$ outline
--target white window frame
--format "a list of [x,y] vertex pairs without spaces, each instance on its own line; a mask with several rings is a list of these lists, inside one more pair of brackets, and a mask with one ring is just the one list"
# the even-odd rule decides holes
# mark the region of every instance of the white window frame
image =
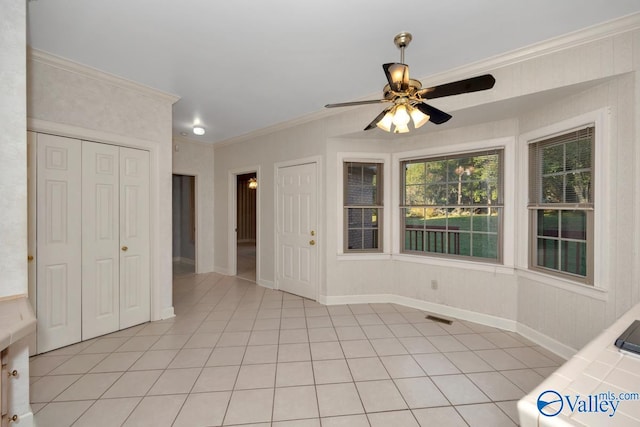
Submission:
[[[396,190],[392,196],[392,209],[389,209],[392,222],[392,248],[393,258],[403,261],[424,264],[492,272],[503,274],[514,274],[514,250],[515,246],[514,227],[514,194],[515,188],[513,180],[509,178],[515,176],[515,150],[516,140],[512,137],[504,137],[443,146],[431,147],[413,151],[395,153],[392,158],[392,187]],[[420,254],[403,253],[400,246],[401,226],[402,221],[399,208],[402,195],[402,162],[409,160],[473,153],[496,149],[503,150],[502,178],[503,182],[503,208],[502,229],[499,237],[502,243],[502,262],[490,261],[484,261],[480,259],[456,257],[427,256]]]
[[[602,300],[606,299],[607,283],[606,277],[609,277],[610,261],[606,250],[610,242],[605,228],[610,218],[611,192],[605,191],[611,181],[611,172],[608,167],[610,156],[610,108],[605,108],[573,117],[548,126],[531,131],[518,136],[518,169],[523,171],[518,178],[518,233],[521,237],[518,241],[517,254],[517,268],[522,276],[545,284],[596,298]],[[545,272],[535,268],[529,268],[529,261],[531,244],[530,223],[530,213],[528,208],[529,182],[529,144],[563,134],[592,124],[595,128],[593,172],[594,176],[594,184],[593,195],[594,199],[593,232],[593,284],[587,284],[582,280],[563,275],[559,273]]]
[[[337,184],[336,193],[337,197],[336,210],[337,225],[336,229],[337,233],[336,238],[337,253],[338,259],[358,260],[377,259],[386,259],[390,258],[391,237],[391,193],[390,176],[391,167],[390,163],[391,159],[390,154],[359,152],[339,152],[337,155],[336,180]],[[379,234],[379,242],[383,250],[345,252],[344,248],[345,246],[344,191],[344,162],[369,163],[378,163],[382,165],[382,188],[382,219],[381,223],[382,233]]]

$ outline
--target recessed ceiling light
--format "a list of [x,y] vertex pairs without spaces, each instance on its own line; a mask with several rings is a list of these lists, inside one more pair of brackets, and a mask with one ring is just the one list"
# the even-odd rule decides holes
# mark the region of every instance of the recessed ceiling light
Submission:
[[203,127],[199,126],[194,126],[193,129],[193,133],[196,135],[200,136],[205,134],[205,130]]

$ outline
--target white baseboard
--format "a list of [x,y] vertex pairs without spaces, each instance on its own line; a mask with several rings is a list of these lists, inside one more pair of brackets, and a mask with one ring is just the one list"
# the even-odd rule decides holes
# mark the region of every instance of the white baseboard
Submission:
[[214,266],[213,271],[214,272],[218,274],[225,275],[225,276],[229,275],[228,272],[227,268],[225,267]]
[[15,424],[16,426],[25,427],[36,427],[35,419],[34,416],[33,412],[27,412],[29,413],[22,414],[20,415],[18,420],[20,421]]
[[327,305],[342,304],[385,303],[392,303],[410,307],[435,314],[456,318],[510,331],[516,331],[516,321],[495,316],[430,302],[407,297],[390,294],[375,294],[371,295],[331,296],[320,296],[320,302]]
[[574,356],[577,352],[577,350],[570,347],[528,326],[521,323],[517,323],[517,332],[523,336],[559,356],[567,360]]
[[173,262],[177,262],[190,265],[195,265],[195,260],[183,257],[173,257]]
[[160,316],[161,320],[167,319],[175,317],[174,308],[175,307],[172,306],[168,307],[162,308]]
[[257,284],[263,287],[270,289],[274,289],[275,285],[273,281],[263,280],[265,279],[261,279],[257,281]]

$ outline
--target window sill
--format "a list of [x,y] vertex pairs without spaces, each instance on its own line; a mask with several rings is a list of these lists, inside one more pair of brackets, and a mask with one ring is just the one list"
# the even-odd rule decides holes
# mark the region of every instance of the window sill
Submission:
[[536,271],[523,268],[518,268],[517,271],[518,276],[560,289],[577,294],[578,294],[602,301],[607,301],[608,297],[608,290],[599,287],[588,285]]
[[372,261],[389,260],[393,257],[388,253],[338,253],[336,257],[338,261]]
[[514,275],[514,271],[513,267],[507,266],[500,264],[490,263],[478,261],[471,261],[452,259],[405,254],[394,254],[390,257],[394,260],[438,266],[488,272],[498,274]]

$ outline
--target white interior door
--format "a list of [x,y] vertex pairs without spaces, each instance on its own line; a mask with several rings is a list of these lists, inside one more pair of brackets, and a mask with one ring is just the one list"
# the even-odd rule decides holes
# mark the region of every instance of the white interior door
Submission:
[[150,314],[149,235],[149,155],[147,151],[125,148],[120,148],[120,323],[120,330],[150,320]]
[[43,352],[81,341],[81,152],[81,144],[78,140],[43,134],[37,134],[37,232],[37,342],[38,352]]
[[315,300],[317,296],[317,264],[318,252],[316,244],[317,238],[317,179],[315,162],[299,165],[278,168],[277,181],[277,239],[278,261],[277,276],[279,289],[291,293]]
[[[36,185],[37,175],[36,171],[37,141],[37,134],[33,132],[27,132],[27,172],[28,212],[28,292],[29,300],[34,310],[38,307],[36,298],[37,292],[36,286],[37,282],[36,256],[37,252],[36,245],[36,223],[37,217],[36,212],[37,200]],[[35,348],[30,348],[31,353],[35,351]]]
[[114,331],[119,330],[119,265],[120,261],[119,232],[119,148],[111,145],[82,141],[82,148],[82,317],[82,339],[85,340]]

